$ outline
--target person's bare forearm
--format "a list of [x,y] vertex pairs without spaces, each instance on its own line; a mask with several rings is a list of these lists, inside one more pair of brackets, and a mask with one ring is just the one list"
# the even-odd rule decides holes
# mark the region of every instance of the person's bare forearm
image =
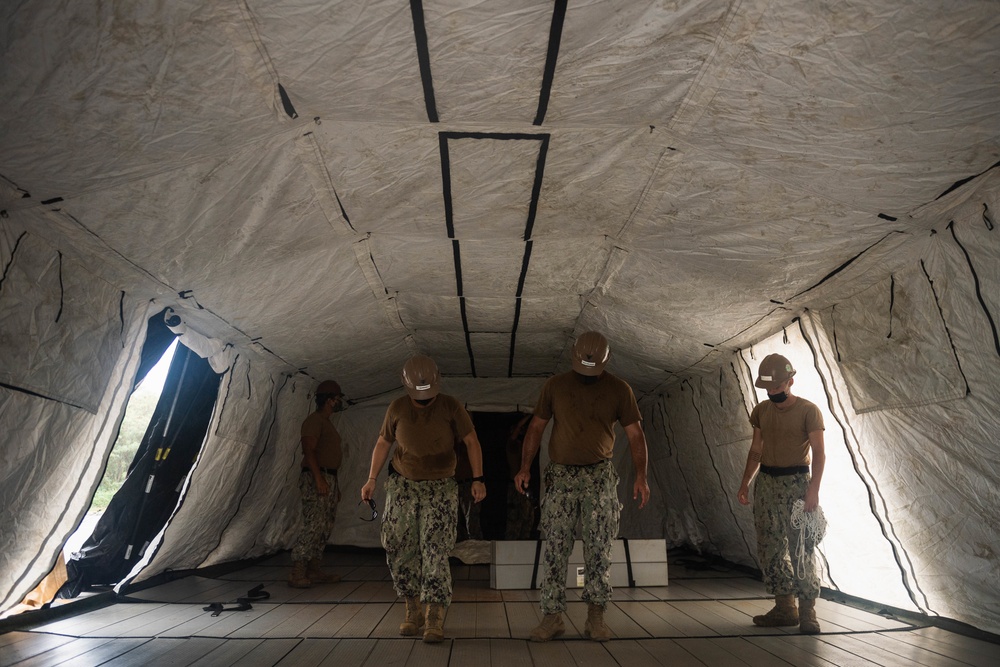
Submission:
[[755,451],[751,449],[748,455],[742,481],[742,486],[749,486],[756,475],[760,467],[761,455],[760,451]]
[[533,419],[529,425],[522,444],[521,469],[522,472],[529,472],[533,461],[540,448],[542,435],[547,422],[536,419]]

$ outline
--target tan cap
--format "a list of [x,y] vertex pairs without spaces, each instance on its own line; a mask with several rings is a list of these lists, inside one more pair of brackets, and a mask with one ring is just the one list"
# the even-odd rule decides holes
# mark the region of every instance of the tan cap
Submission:
[[342,391],[340,385],[335,381],[331,380],[327,380],[320,383],[316,390],[316,395],[342,395]]
[[405,388],[410,397],[416,400],[423,400],[435,397],[440,392],[440,375],[435,362],[427,356],[417,355],[409,359],[405,364],[402,371],[402,381]]
[[764,358],[760,364],[759,369],[758,376],[755,382],[756,387],[768,390],[775,389],[789,379],[794,376],[796,372],[787,358],[778,354],[770,354]]
[[573,371],[585,376],[600,376],[610,357],[609,343],[603,334],[595,331],[588,331],[579,336],[573,346],[571,354]]

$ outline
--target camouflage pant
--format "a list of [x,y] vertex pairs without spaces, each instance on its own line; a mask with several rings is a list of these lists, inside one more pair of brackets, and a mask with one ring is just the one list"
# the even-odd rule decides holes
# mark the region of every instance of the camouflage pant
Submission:
[[585,575],[585,585],[581,596],[584,601],[605,607],[611,598],[610,570],[612,561],[613,542],[617,537],[621,506],[617,493],[619,478],[610,460],[591,466],[569,466],[551,463],[546,468],[544,478],[546,494],[541,507],[540,528],[546,539],[542,568],[541,608],[544,614],[560,613],[566,610],[566,580],[569,557],[574,546],[577,522],[582,523]]
[[318,495],[312,473],[304,470],[300,475],[299,484],[301,496],[302,526],[292,550],[292,561],[306,561],[316,558],[321,558],[328,539],[332,532],[339,495],[339,486],[335,475],[323,473],[330,488],[330,493],[326,496]]
[[438,480],[414,481],[399,475],[390,475],[385,485],[386,498],[381,527],[381,538],[397,595],[408,597],[419,597],[422,602],[449,605],[452,593],[452,584],[449,557],[456,540],[458,495],[456,481],[452,478]]
[[806,540],[804,552],[803,565],[800,571],[794,553],[799,537],[799,531],[793,528],[790,520],[794,501],[804,498],[810,479],[809,473],[779,476],[761,473],[756,479],[754,495],[754,514],[759,562],[762,569],[766,590],[774,595],[794,594],[800,597],[816,599],[820,592],[820,583],[815,564],[815,540]]

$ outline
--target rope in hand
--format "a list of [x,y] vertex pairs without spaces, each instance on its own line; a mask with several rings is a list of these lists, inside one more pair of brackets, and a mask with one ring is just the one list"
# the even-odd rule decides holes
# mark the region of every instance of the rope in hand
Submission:
[[827,523],[822,508],[818,506],[811,512],[804,512],[804,500],[800,499],[793,502],[790,520],[792,528],[798,530],[798,539],[795,551],[796,559],[796,576],[802,581],[805,577],[804,573],[805,557],[805,544],[808,539],[814,547],[821,542],[826,533]]

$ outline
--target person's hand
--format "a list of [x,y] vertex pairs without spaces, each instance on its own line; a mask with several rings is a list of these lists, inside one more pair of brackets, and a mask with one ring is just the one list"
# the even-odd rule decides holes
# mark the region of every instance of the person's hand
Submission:
[[325,477],[321,475],[320,477],[315,480],[316,488],[318,495],[324,497],[330,495],[330,486]]
[[643,509],[649,500],[650,492],[648,484],[645,478],[637,478],[634,484],[633,491],[633,499],[640,498],[639,509]]
[[529,483],[531,478],[530,471],[522,470],[517,473],[514,479],[515,487],[521,494],[527,495]]
[[737,494],[738,500],[742,505],[748,505],[750,501],[748,496],[749,492],[748,484],[741,484]]
[[807,490],[804,499],[804,512],[813,512],[819,505],[819,490],[810,485]]
[[484,483],[480,481],[472,482],[471,488],[471,492],[475,502],[478,503],[482,501],[486,496],[486,488]]
[[376,479],[369,479],[366,484],[362,487],[361,492],[361,499],[365,501],[371,500],[373,497],[376,485]]

